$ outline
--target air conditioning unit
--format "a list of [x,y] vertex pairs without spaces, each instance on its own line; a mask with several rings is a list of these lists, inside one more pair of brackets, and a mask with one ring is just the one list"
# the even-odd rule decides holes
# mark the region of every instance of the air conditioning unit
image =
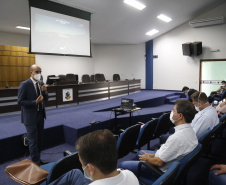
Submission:
[[223,16],[219,17],[209,18],[197,20],[191,21],[189,21],[189,25],[192,27],[196,28],[197,27],[209,26],[219,24],[223,24],[225,22],[225,18]]

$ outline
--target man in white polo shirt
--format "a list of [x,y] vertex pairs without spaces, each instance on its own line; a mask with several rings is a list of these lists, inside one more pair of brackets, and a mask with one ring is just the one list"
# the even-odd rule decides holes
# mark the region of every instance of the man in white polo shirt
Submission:
[[[173,134],[167,139],[166,143],[161,146],[156,152],[145,150],[138,152],[136,158],[138,160],[145,161],[151,164],[157,166],[164,173],[174,161],[178,161],[182,159],[185,155],[191,152],[198,145],[198,141],[195,133],[190,124],[195,115],[195,111],[194,106],[190,101],[181,99],[183,100],[177,100],[170,116],[172,121],[175,125],[175,133]],[[127,169],[134,172],[137,176],[137,169],[139,161],[128,161],[122,162],[119,166],[120,168]],[[158,177],[149,171],[151,170],[144,169],[142,171],[142,176],[148,176],[149,180],[151,177],[154,181]]]

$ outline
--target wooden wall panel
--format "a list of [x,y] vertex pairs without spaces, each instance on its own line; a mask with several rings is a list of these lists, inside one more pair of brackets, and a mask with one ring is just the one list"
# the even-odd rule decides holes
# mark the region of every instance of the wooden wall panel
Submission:
[[10,56],[0,56],[0,65],[9,65],[10,60]]
[[0,45],[0,87],[5,87],[6,85],[6,81],[8,82],[9,86],[13,87],[18,86],[23,81],[29,78],[30,76],[30,66],[34,64],[35,64],[35,55],[33,54],[28,54],[29,50],[30,49],[26,47],[14,46],[8,46]]
[[9,67],[7,66],[3,66],[0,68],[2,68],[1,72],[2,74],[2,80],[3,82],[8,81],[9,81]]

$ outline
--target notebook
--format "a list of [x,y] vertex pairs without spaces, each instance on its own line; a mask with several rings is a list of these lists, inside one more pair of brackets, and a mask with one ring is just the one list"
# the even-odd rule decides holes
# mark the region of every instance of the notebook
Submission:
[[121,101],[121,103],[120,108],[124,110],[132,110],[134,101],[133,99],[122,98]]

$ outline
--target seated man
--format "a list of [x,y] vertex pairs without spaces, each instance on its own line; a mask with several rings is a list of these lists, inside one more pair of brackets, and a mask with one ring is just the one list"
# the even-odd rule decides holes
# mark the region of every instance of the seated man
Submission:
[[[205,93],[196,91],[198,92],[193,93],[191,97],[192,101],[192,102],[196,108],[197,113],[192,121],[191,125],[195,132],[197,137],[198,138],[208,130],[212,130],[219,122],[218,114],[216,110],[209,104],[208,99]],[[161,144],[165,143],[168,137],[174,132],[172,128],[171,130],[171,133],[168,133],[160,137],[160,143]]]
[[212,185],[222,185],[226,184],[226,165],[220,164],[222,165],[213,165],[210,170],[209,177],[209,184]]
[[[88,134],[79,138],[76,144],[76,148],[78,152],[80,162],[81,162],[85,177],[93,181],[90,185],[101,185],[99,184],[108,185],[139,185],[138,179],[136,177],[131,171],[117,169],[117,159],[118,161],[116,141],[113,135],[110,131],[105,129],[106,130],[98,130]],[[50,185],[58,185],[56,184],[64,185],[75,184],[82,185],[86,184],[84,177],[79,170],[73,170],[63,175],[58,179]]]
[[219,122],[218,114],[217,113],[216,109],[209,104],[208,99],[205,93],[201,92],[196,92],[191,96],[192,102],[198,112],[195,116],[195,117],[192,121],[191,125],[195,132],[198,138],[208,130],[212,130]]
[[214,99],[215,96],[221,97],[221,96],[224,92],[226,89],[226,82],[224,81],[221,82],[222,86],[220,86],[220,88],[215,91],[213,91],[211,92],[209,98],[208,96],[209,103],[212,103]]
[[[175,105],[171,113],[171,117],[175,125],[175,133],[170,136],[167,140],[166,143],[161,146],[155,153],[151,151],[139,151],[137,154],[136,159],[147,162],[158,167],[162,172],[166,172],[170,165],[175,161],[180,161],[184,156],[192,151],[198,145],[198,141],[195,133],[190,124],[195,115],[195,111],[194,107],[190,101],[181,99],[176,101]],[[137,168],[140,161],[125,161],[120,164],[119,167],[124,169],[128,169],[132,171],[137,175]],[[141,171],[142,176],[146,176],[154,181],[158,178],[150,169],[145,169],[143,165]]]
[[190,98],[193,93],[198,91],[194,89],[190,89],[186,86],[185,86],[182,88],[182,92],[186,93],[184,94],[187,95],[190,101],[192,102],[191,98]]

